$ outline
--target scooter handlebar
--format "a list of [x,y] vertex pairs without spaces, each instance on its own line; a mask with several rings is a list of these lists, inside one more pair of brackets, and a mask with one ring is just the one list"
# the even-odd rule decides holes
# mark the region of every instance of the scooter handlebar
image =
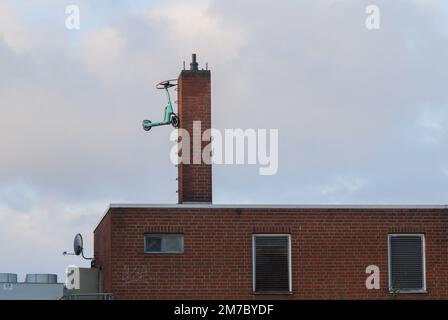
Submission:
[[173,81],[177,81],[177,79],[172,79],[170,80],[166,80],[159,83],[156,86],[157,89],[167,89],[171,87],[177,86],[177,84],[170,83]]

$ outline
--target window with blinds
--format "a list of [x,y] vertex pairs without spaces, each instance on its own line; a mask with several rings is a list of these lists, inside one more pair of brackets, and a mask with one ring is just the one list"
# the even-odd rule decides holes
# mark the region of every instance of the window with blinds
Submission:
[[253,262],[254,292],[259,293],[291,293],[291,268],[290,245],[290,235],[253,235]]
[[409,234],[403,235],[400,234],[396,235],[389,235],[389,287],[390,291],[409,292],[422,292],[426,291],[425,277],[424,236],[420,234]]

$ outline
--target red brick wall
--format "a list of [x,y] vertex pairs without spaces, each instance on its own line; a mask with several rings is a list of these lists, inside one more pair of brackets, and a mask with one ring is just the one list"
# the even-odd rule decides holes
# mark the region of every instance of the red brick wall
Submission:
[[94,232],[94,256],[97,261],[101,262],[100,284],[102,287],[102,292],[107,293],[111,293],[111,269],[112,271],[111,256],[112,234],[111,232],[112,228],[111,220],[113,216],[108,214],[103,219],[97,227]]
[[[95,232],[95,252],[97,263],[104,271],[104,291],[112,291],[117,299],[290,299],[388,299],[388,233],[424,233],[426,242],[426,260],[427,294],[400,294],[400,299],[448,299],[448,229],[448,209],[241,209],[196,209],[182,208],[160,209],[116,208],[110,210]],[[292,295],[267,296],[252,294],[252,233],[291,233],[292,259]],[[184,233],[184,254],[178,255],[169,254],[153,255],[144,255],[144,233]],[[367,290],[365,286],[365,269],[370,263],[380,267],[380,290]],[[110,244],[112,249],[109,261],[107,251]],[[111,221],[111,229],[105,227]],[[110,238],[103,233],[112,234]]]
[[178,100],[180,124],[180,128],[187,130],[190,134],[190,144],[182,144],[182,155],[184,158],[186,152],[190,153],[190,164],[180,164],[178,168],[179,188],[179,203],[190,202],[212,202],[212,165],[203,163],[201,155],[203,148],[210,142],[204,141],[200,145],[199,156],[201,163],[193,165],[193,121],[201,121],[201,135],[206,130],[211,128],[211,88],[210,71],[195,71],[185,70],[180,73],[178,84]]

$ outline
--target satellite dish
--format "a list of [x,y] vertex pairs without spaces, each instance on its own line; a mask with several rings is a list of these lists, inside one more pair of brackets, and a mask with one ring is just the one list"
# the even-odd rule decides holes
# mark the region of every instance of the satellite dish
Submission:
[[91,260],[91,266],[94,267],[95,263],[95,258],[89,258],[84,256],[83,247],[83,239],[81,234],[79,233],[75,235],[74,242],[74,253],[69,253],[65,251],[63,253],[64,257],[66,255],[77,255],[77,256],[81,255],[84,259],[89,260]]
[[75,237],[74,240],[74,253],[79,256],[80,255],[83,253],[83,240],[82,235],[78,233]]

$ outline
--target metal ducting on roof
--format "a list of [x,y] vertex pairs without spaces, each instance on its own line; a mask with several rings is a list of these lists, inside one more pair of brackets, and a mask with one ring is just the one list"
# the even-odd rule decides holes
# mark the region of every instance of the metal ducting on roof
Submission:
[[17,274],[9,273],[0,273],[0,283],[17,283]]
[[55,274],[27,274],[26,277],[25,282],[28,283],[48,284],[56,284],[57,282],[57,275]]

